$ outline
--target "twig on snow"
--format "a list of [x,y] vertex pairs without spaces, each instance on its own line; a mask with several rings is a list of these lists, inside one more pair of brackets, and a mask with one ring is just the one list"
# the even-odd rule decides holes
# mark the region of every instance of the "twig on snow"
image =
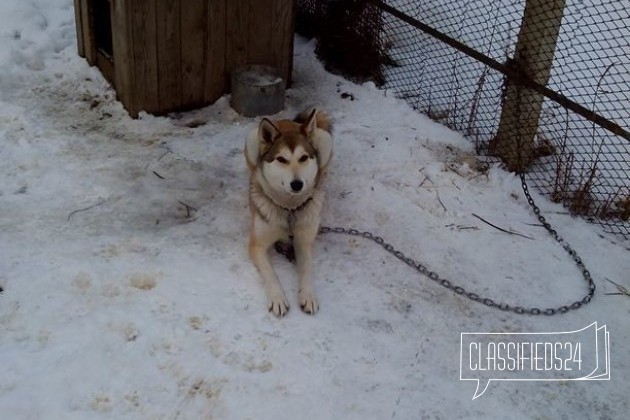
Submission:
[[534,240],[534,238],[520,233],[509,230],[504,229],[495,225],[479,216],[478,215],[473,213],[472,215],[480,220],[485,223],[498,230],[508,234],[515,235],[526,238],[532,240]]
[[441,205],[445,212],[449,211],[448,210],[444,204],[441,199],[438,191],[436,190],[437,199],[438,201]]
[[451,230],[457,229],[458,230],[479,230],[479,227],[475,226],[460,225],[456,225],[452,223],[444,226],[452,229]]
[[191,216],[191,210],[196,213],[197,209],[185,203],[180,200],[178,200],[179,203],[185,207],[187,213],[186,216],[188,218],[192,217]]
[[418,188],[422,188],[426,181],[428,181],[433,185],[429,187],[429,186],[423,188],[431,188],[435,187],[435,184],[429,176],[430,175],[425,175],[424,179],[422,181],[419,185]]
[[630,297],[630,290],[629,290],[625,287],[619,284],[618,284],[611,280],[605,277],[606,280],[616,286],[618,292],[614,293],[605,293],[605,295],[624,295]]
[[101,199],[96,203],[87,207],[79,209],[73,211],[68,215],[67,222],[69,223],[72,216],[80,212],[82,212],[90,210],[105,203],[106,199]]

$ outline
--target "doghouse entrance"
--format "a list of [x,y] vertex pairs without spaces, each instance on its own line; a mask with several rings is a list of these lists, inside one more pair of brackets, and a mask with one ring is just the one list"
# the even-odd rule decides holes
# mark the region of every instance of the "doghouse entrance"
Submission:
[[93,0],[93,12],[95,41],[97,50],[105,54],[110,57],[113,57],[112,37],[111,18],[110,4],[109,0]]
[[115,85],[112,32],[111,7],[111,0],[91,0],[90,4],[93,29],[94,31],[94,42],[96,50],[96,64],[101,70],[106,79],[113,85]]

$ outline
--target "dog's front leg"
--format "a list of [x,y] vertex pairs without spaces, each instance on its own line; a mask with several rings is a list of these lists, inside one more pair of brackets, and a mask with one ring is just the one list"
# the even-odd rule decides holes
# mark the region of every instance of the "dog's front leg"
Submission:
[[303,235],[296,235],[294,239],[294,245],[299,281],[299,294],[298,296],[300,305],[303,311],[309,314],[315,314],[318,310],[318,301],[311,282],[312,256],[312,248],[316,231],[314,233]]
[[259,238],[252,237],[250,240],[249,250],[250,256],[261,275],[263,279],[264,285],[268,300],[268,309],[276,315],[280,317],[284,316],[289,309],[289,305],[277,275],[273,269],[268,254],[268,250],[273,242],[256,240],[261,238]]

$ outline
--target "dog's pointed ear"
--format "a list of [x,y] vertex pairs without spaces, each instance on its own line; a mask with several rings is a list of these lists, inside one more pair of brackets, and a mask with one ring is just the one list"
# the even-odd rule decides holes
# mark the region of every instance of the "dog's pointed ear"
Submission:
[[256,128],[250,131],[246,139],[245,147],[244,152],[246,159],[247,164],[250,170],[254,169],[258,161],[260,153],[260,141],[258,138],[258,129]]
[[307,118],[305,122],[301,124],[301,129],[304,135],[305,135],[310,139],[315,131],[317,127],[317,109],[314,108],[310,113]]
[[261,144],[265,146],[270,146],[274,142],[276,138],[280,136],[280,132],[276,126],[267,118],[263,118],[260,123],[258,129],[258,138]]
[[321,170],[325,169],[329,164],[333,154],[333,141],[332,137],[329,132],[321,129],[316,129],[312,137],[312,142],[313,146],[317,152],[318,158],[318,165]]
[[271,146],[277,137],[280,136],[280,132],[276,126],[268,118],[263,118],[256,129],[254,129],[248,134],[244,151],[247,162],[250,169],[254,168],[259,160],[260,156],[266,152]]

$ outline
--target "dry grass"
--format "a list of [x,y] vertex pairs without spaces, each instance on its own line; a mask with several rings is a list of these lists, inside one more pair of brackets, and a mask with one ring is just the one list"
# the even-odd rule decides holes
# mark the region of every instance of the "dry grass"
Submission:
[[571,213],[575,215],[590,216],[594,214],[594,200],[591,192],[597,173],[597,162],[596,161],[588,172],[588,176],[584,178],[581,175],[581,179],[577,189],[572,192],[569,202],[569,209]]
[[605,220],[616,219],[623,221],[630,221],[630,195],[622,196],[621,189],[615,194],[610,196],[602,205],[597,213],[598,217]]

